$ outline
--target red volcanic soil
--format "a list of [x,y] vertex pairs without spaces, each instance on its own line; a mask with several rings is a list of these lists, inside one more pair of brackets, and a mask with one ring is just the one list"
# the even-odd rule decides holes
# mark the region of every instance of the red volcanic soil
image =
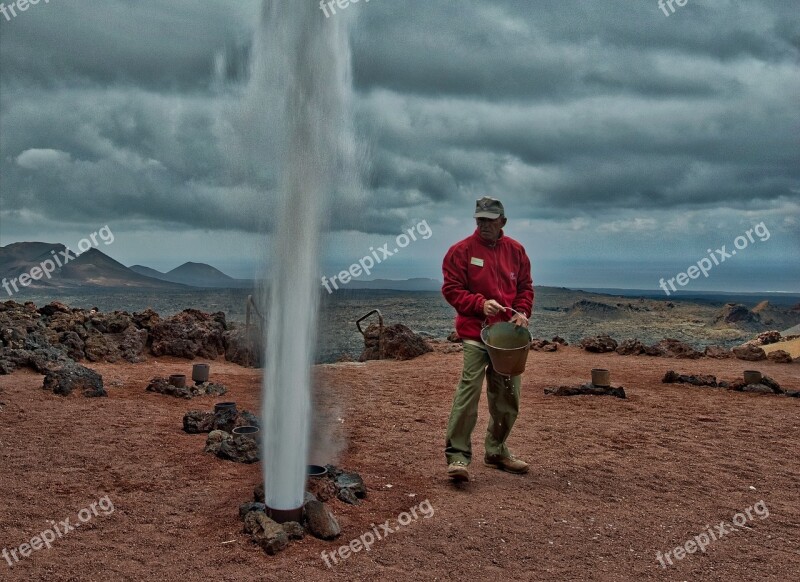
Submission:
[[[348,441],[337,464],[362,474],[370,491],[361,506],[330,502],[344,531],[334,543],[308,537],[269,557],[244,534],[237,510],[259,481],[260,465],[238,465],[203,453],[205,436],[182,432],[182,415],[189,409],[212,409],[213,399],[180,400],[144,391],[149,377],[190,369],[187,361],[163,358],[140,364],[91,365],[104,376],[109,398],[59,397],[41,390],[42,376],[24,370],[0,379],[0,548],[14,549],[50,526],[49,520],[77,522],[78,512],[107,494],[116,511],[102,514],[11,567],[0,557],[0,580],[96,581],[135,580],[686,580],[791,580],[800,570],[800,400],[660,383],[665,371],[715,374],[721,379],[732,379],[754,364],[735,360],[682,360],[589,354],[572,347],[553,353],[532,353],[524,378],[522,411],[509,443],[514,453],[533,464],[530,474],[518,477],[482,466],[482,439],[488,417],[484,400],[474,438],[476,462],[471,465],[472,483],[455,486],[445,478],[444,429],[462,355],[431,353],[413,361],[319,366],[318,373],[338,428]],[[743,526],[663,570],[656,557],[763,500],[770,514],[763,520],[756,515]],[[211,376],[231,389],[224,398],[252,410],[258,408],[260,372],[216,361]],[[592,367],[610,367],[614,384],[624,386],[630,398],[543,396],[544,386],[585,382]],[[328,568],[320,556],[387,521],[398,531]],[[756,366],[786,387],[800,390],[800,366],[763,362]],[[398,515],[428,499],[434,515],[397,527]]]

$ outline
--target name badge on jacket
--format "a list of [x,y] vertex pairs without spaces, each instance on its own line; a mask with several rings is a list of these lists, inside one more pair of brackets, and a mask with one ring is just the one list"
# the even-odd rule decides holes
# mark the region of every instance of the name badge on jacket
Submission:
[[470,263],[477,266],[482,267],[484,266],[484,260],[479,258],[473,257],[472,256]]

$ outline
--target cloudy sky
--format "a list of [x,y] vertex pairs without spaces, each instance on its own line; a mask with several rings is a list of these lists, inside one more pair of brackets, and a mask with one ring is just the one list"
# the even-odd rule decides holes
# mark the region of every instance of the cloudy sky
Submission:
[[[339,271],[423,219],[434,234],[407,247],[373,273],[376,278],[440,277],[440,261],[448,246],[472,232],[474,199],[487,194],[502,199],[510,218],[507,233],[527,246],[538,285],[657,289],[659,277],[673,277],[724,244],[730,252],[737,237],[761,222],[766,232],[687,289],[800,291],[800,20],[796,0],[690,1],[667,17],[655,0],[405,0],[355,3],[334,17],[351,19],[355,124],[362,158],[363,207],[333,214],[322,269],[328,275]],[[108,224],[116,241],[102,250],[122,262],[169,270],[188,260],[208,262],[237,277],[251,277],[267,244],[275,194],[238,159],[236,113],[247,85],[261,0],[170,1],[142,0],[52,0],[0,21],[0,245],[33,240],[70,244]]]

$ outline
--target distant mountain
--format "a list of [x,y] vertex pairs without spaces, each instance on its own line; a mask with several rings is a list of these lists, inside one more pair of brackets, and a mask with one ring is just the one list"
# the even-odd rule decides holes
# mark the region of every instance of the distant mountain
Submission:
[[379,279],[368,281],[351,280],[346,286],[339,288],[344,289],[359,289],[382,290],[415,291],[440,291],[442,283],[433,279],[425,278],[413,278],[405,280],[397,280]]
[[134,265],[129,268],[142,275],[159,279],[165,281],[198,287],[213,288],[232,288],[249,287],[253,285],[253,281],[232,278],[214,267],[204,263],[187,262],[182,265],[166,273],[141,265]]
[[[38,242],[22,242],[0,247],[0,279],[19,279],[20,275],[29,274],[34,267],[42,270],[41,264],[45,262],[45,268],[49,268],[48,259],[55,268],[49,278],[43,274],[39,280],[32,280],[27,289],[93,287],[133,287],[156,288],[177,288],[183,286],[149,277],[133,271],[94,247],[76,257],[71,252],[68,258],[64,256],[67,249],[64,245]],[[59,260],[63,266],[58,267]],[[19,289],[23,288],[16,282]]]
[[692,291],[680,290],[673,292],[668,296],[661,290],[652,290],[601,288],[581,287],[579,290],[584,292],[623,297],[640,297],[656,299],[667,299],[671,301],[682,301],[719,303],[736,302],[755,305],[767,299],[771,306],[787,306],[795,304],[800,298],[800,293],[772,292],[733,292],[711,291]]
[[166,274],[164,273],[148,267],[140,265],[134,265],[128,268],[132,269],[131,270],[142,275],[153,278],[161,280],[165,280]]
[[[187,287],[214,288],[252,288],[256,282],[252,280],[236,279],[205,263],[187,262],[165,273],[143,265],[127,267],[97,249],[92,248],[53,272],[51,278],[43,277],[39,280],[31,282],[28,289],[100,287],[183,288]],[[0,247],[0,278],[5,277],[10,280],[26,273],[44,261],[61,255],[66,249],[65,245],[36,242],[23,242]],[[351,280],[346,286],[339,285],[340,289],[407,291],[440,291],[442,282],[427,278],[413,278],[405,280],[378,279],[369,281]]]

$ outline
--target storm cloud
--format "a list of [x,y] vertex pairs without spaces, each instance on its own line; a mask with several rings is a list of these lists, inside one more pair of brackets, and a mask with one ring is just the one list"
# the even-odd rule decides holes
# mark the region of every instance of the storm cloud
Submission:
[[[352,236],[391,234],[416,217],[468,230],[471,204],[486,193],[501,198],[512,216],[537,233],[562,233],[568,252],[581,257],[586,246],[570,233],[591,231],[608,237],[633,233],[651,249],[710,228],[731,233],[757,216],[797,247],[800,182],[800,64],[800,19],[794,2],[773,0],[697,2],[692,0],[667,18],[654,0],[579,1],[372,0],[333,16],[351,18],[355,123],[363,150],[361,192],[334,205],[329,228]],[[249,158],[238,112],[246,87],[259,0],[219,0],[212,3],[101,0],[39,3],[10,21],[0,18],[0,234],[7,243],[57,223],[76,229],[121,219],[134,228],[171,232],[208,230],[248,236],[270,229],[275,166],[269,155],[256,167]],[[610,242],[606,253],[625,246],[625,238]]]

